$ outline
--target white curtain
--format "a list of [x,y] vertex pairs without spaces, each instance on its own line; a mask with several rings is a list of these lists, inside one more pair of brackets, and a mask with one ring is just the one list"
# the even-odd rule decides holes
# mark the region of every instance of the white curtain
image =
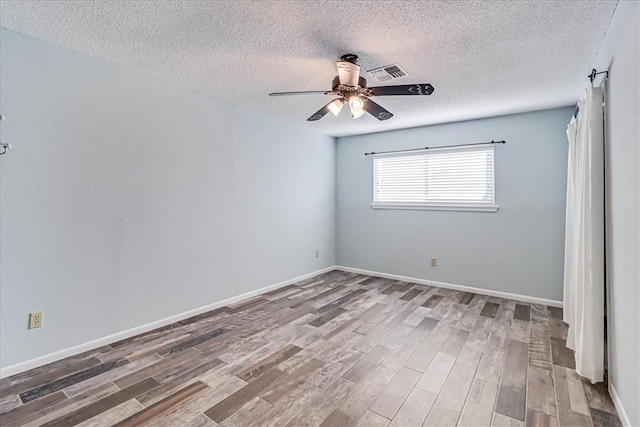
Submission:
[[569,145],[565,241],[564,292],[564,321],[569,324],[567,340],[567,346],[575,351],[576,372],[594,383],[603,381],[604,364],[604,189],[603,92],[602,88],[593,88],[590,82],[578,103],[579,113],[568,125],[567,132]]

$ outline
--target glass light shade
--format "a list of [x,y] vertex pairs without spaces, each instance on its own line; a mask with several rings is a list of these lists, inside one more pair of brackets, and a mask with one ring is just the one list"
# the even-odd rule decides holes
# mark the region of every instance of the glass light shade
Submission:
[[351,110],[351,113],[352,119],[356,119],[364,115],[365,110],[355,110],[357,111]]
[[360,110],[364,107],[364,102],[360,97],[356,96],[352,96],[349,101],[350,108],[353,110]]
[[349,106],[351,111],[351,115],[353,119],[354,119],[358,118],[365,114],[363,109],[364,103],[363,99],[357,96],[352,96],[349,100]]
[[336,99],[329,103],[327,107],[334,116],[337,116],[340,112],[343,107],[344,101],[343,99]]

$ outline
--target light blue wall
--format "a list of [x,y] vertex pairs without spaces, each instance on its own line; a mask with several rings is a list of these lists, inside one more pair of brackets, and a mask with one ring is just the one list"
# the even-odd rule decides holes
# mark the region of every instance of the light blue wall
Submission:
[[[572,108],[559,109],[359,136],[339,138],[337,145],[337,257],[338,265],[554,300],[562,300],[567,151],[566,126],[573,112]],[[370,207],[372,199],[372,157],[362,155],[367,152],[476,142],[505,139],[507,143],[495,147],[496,202],[500,206],[498,213],[413,210],[375,210]],[[429,257],[437,257],[437,267],[429,267]]]
[[[0,362],[3,367],[93,340],[333,265],[335,261],[335,144],[333,138],[288,125],[176,87],[4,29],[0,32],[1,112],[8,118],[2,125],[2,139],[15,147],[1,159]],[[27,314],[32,311],[44,311],[44,328],[27,330]]]
[[609,335],[609,377],[610,385],[619,397],[631,425],[640,426],[640,227],[640,2],[620,1],[617,8],[604,41],[594,65],[599,70],[609,70],[606,102],[608,111],[606,136],[607,202],[607,275],[609,295],[608,305]]

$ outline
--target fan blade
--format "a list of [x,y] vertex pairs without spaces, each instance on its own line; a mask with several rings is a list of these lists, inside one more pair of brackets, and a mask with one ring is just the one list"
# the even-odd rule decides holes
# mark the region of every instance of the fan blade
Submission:
[[378,87],[369,87],[368,89],[376,96],[406,95],[431,95],[434,90],[433,86],[430,84],[414,84],[412,85],[382,86]]
[[363,109],[372,115],[377,119],[381,121],[390,119],[393,115],[393,114],[378,104],[368,98],[364,98],[365,102],[364,101]]
[[333,103],[336,100],[332,100],[332,101],[328,103],[315,113],[306,120],[309,121],[315,121],[319,120],[325,116],[326,114],[330,112],[329,105]]
[[269,96],[280,96],[297,95],[318,94],[328,94],[328,91],[298,91],[296,92],[279,92],[269,93]]

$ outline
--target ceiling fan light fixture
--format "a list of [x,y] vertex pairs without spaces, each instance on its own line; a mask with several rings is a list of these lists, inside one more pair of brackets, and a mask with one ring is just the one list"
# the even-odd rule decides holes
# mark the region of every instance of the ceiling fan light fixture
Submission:
[[356,119],[364,115],[365,111],[363,110],[358,110],[356,111],[352,110],[351,113],[352,119]]
[[[431,95],[435,89],[431,84],[425,83],[402,85],[367,87],[367,82],[365,78],[360,76],[360,67],[357,63],[358,55],[346,54],[336,63],[338,74],[332,81],[331,90],[325,91],[272,92],[268,95],[273,96],[312,94],[322,94],[339,97],[332,100],[310,116],[307,121],[314,122],[320,120],[330,112],[335,116],[339,115],[344,106],[348,101],[352,120],[363,116],[366,111],[379,121],[384,121],[393,117],[392,113],[369,98],[373,96],[412,95]],[[377,71],[382,70],[389,75],[399,74],[406,75],[405,71],[394,65],[371,71]]]
[[355,119],[360,117],[365,114],[364,113],[364,101],[361,97],[357,96],[352,96],[349,100],[349,106],[351,111],[351,115],[353,119]]
[[338,116],[342,109],[345,101],[341,98],[339,98],[332,101],[332,102],[327,105],[327,107],[334,116]]

